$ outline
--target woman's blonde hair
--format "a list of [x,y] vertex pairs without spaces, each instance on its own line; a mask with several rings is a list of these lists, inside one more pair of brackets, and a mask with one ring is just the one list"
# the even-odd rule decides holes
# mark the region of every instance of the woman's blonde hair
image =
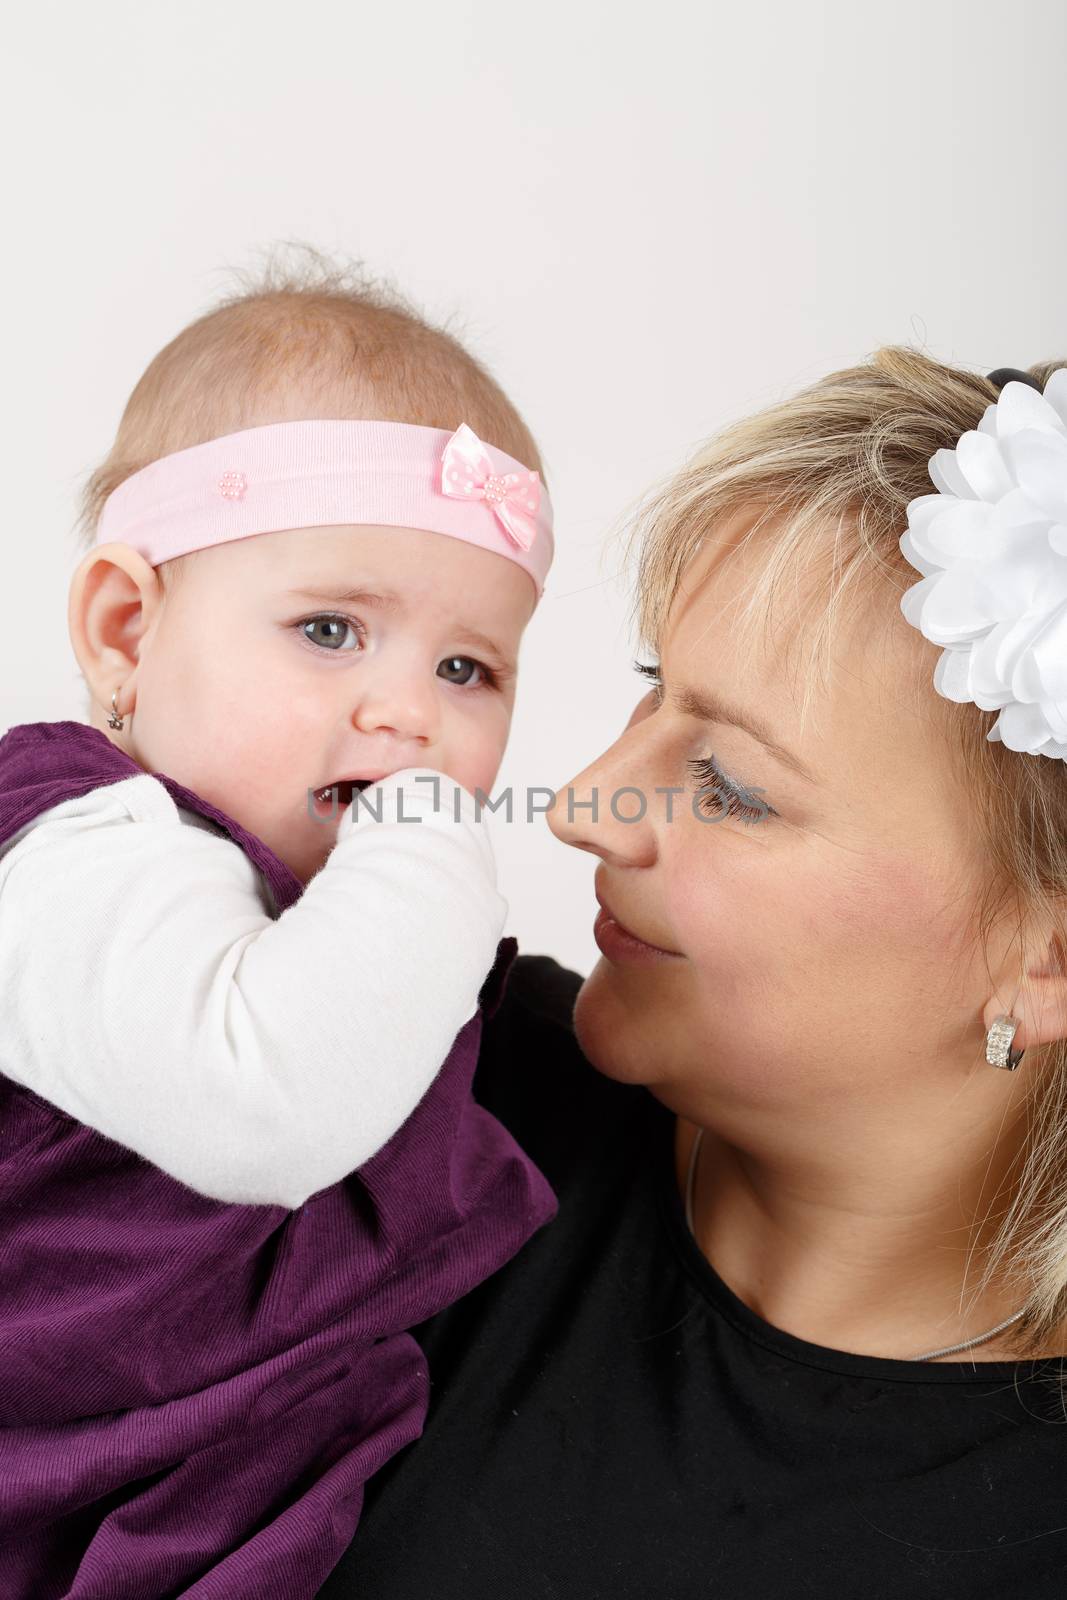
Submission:
[[[920,575],[898,548],[909,500],[934,492],[927,465],[938,448],[953,448],[961,433],[975,428],[1000,391],[986,377],[938,362],[912,347],[891,346],[878,349],[865,363],[831,373],[793,396],[723,429],[645,503],[630,529],[627,550],[637,550],[635,616],[641,638],[657,650],[684,573],[698,550],[734,517],[744,518],[744,543],[764,529],[765,556],[736,624],[731,612],[731,645],[744,653],[766,637],[779,587],[807,585],[811,599],[813,647],[801,699],[805,711],[818,684],[826,684],[836,621],[845,611],[893,607]],[[1062,761],[1020,753],[985,737],[997,716],[968,703],[941,702],[950,748],[963,765],[990,874],[978,894],[976,927],[982,942],[1007,911],[1025,971],[1024,929],[1035,925],[1062,931],[1067,894],[1067,769]],[[991,1239],[975,1299],[999,1271],[1025,1291],[1027,1310],[1012,1330],[1011,1348],[1023,1356],[1043,1351],[1067,1322],[1067,1041],[1058,1040],[1036,1051],[1027,1084],[1028,1137],[1008,1180],[1010,1191]],[[1066,359],[1026,368],[1042,387]],[[928,646],[931,680],[938,647]]]

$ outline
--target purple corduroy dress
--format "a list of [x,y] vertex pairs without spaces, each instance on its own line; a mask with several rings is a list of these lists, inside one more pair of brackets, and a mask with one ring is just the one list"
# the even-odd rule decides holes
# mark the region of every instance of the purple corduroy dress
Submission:
[[[159,1600],[178,1595],[207,1600],[303,1600],[314,1595],[354,1535],[366,1479],[423,1429],[428,1397],[427,1364],[407,1330],[502,1267],[555,1212],[555,1198],[544,1177],[470,1093],[482,1026],[502,997],[517,945],[505,938],[480,996],[480,1012],[462,1028],[438,1076],[405,1124],[367,1164],[298,1207],[232,1204],[206,1198],[0,1072],[0,1597],[4,1600]],[[18,725],[0,739],[0,844],[48,807],[143,771],[100,731],[72,720]],[[261,840],[174,780],[156,773],[176,803],[220,823],[268,881],[280,914],[300,896],[302,884]]]

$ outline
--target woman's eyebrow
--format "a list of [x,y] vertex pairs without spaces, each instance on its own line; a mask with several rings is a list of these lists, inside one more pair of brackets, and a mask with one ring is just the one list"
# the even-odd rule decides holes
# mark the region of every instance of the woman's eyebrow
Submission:
[[774,739],[764,724],[751,715],[730,704],[712,692],[684,687],[670,691],[669,697],[678,711],[704,721],[739,727],[762,744],[770,754],[807,781],[817,785],[818,780],[798,756]]

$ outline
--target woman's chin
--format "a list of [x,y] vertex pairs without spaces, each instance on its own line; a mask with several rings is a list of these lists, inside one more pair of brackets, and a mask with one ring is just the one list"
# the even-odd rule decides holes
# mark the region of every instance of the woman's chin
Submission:
[[648,1083],[660,1073],[664,1058],[664,1019],[654,1001],[651,983],[641,982],[638,973],[623,971],[602,957],[580,988],[574,1008],[574,1028],[579,1045],[589,1062],[605,1075],[624,1082]]

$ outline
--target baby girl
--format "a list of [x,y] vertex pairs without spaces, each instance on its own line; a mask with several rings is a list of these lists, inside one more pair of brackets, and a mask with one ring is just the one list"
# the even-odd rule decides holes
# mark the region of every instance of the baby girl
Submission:
[[0,1591],[4,1599],[313,1596],[353,1536],[367,1477],[423,1428],[429,1379],[410,1329],[511,1259],[556,1207],[545,1179],[469,1093],[483,1018],[497,1006],[513,956],[482,808],[503,754],[513,706],[519,645],[552,559],[551,512],[533,439],[500,388],[457,342],[381,296],[333,282],[268,284],[229,301],[183,331],[149,366],[129,401],[111,454],[88,486],[91,545],[71,583],[68,626],[90,697],[89,720],[23,723],[0,738],[0,955],[6,1013],[0,1049]]

